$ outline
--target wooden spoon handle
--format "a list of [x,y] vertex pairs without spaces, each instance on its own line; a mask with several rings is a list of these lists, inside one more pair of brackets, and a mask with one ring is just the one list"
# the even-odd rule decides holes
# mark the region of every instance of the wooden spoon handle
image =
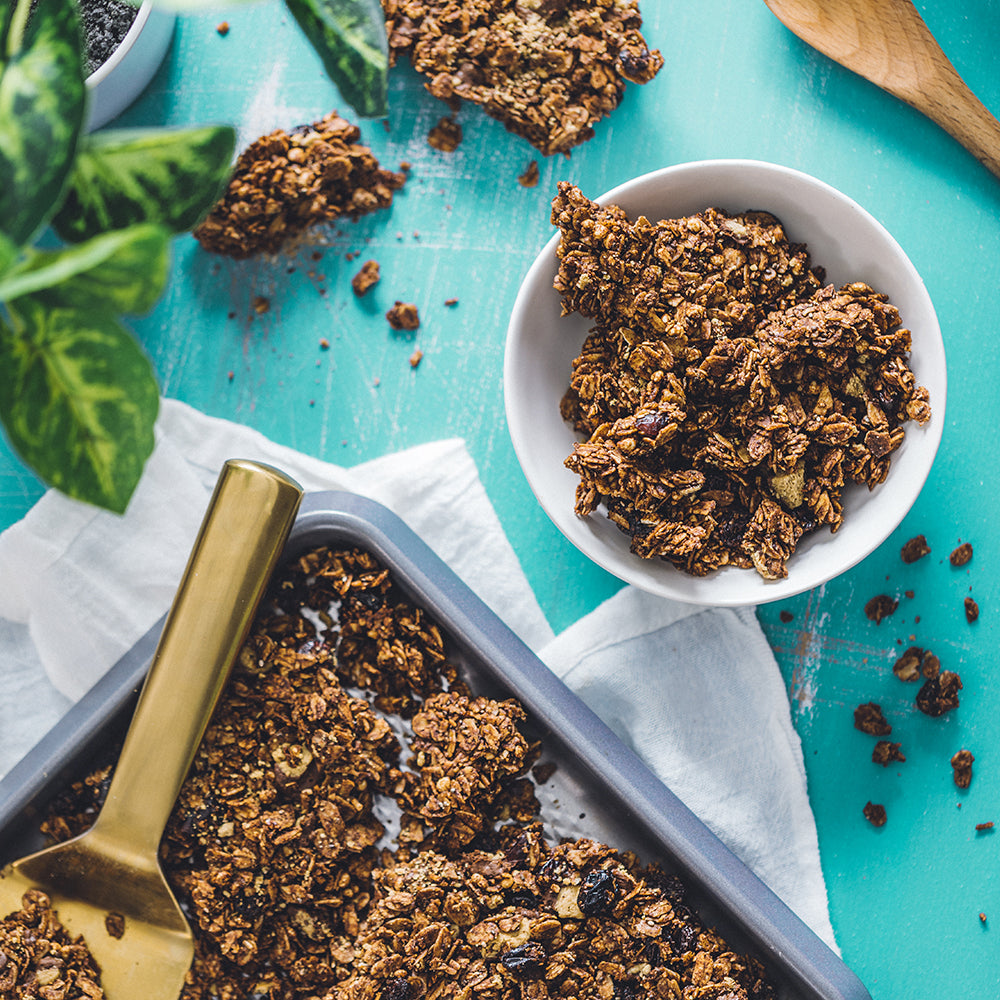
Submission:
[[292,526],[303,491],[295,482],[276,470],[251,461],[228,461],[220,475],[164,627],[116,767],[105,803],[93,829],[123,850],[154,858],[165,824],[223,686]]
[[891,59],[900,62],[913,61],[905,73],[888,72],[880,85],[924,114],[955,138],[994,174],[1000,178],[1000,123],[978,99],[949,61],[910,0],[896,0],[899,12],[893,31]]

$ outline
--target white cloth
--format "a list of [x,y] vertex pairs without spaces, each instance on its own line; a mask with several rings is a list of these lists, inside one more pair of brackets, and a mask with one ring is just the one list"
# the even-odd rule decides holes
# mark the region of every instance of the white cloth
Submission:
[[684,606],[627,587],[554,639],[498,521],[463,441],[449,440],[423,445],[348,469],[320,461],[274,443],[253,430],[204,415],[179,402],[164,399],[157,425],[157,445],[126,514],[119,517],[48,491],[25,518],[0,535],[0,774],[5,773],[45,730],[160,618],[169,606],[217,476],[226,458],[265,460],[287,472],[309,490],[344,489],[373,498],[393,510],[652,767],[680,798],[828,943],[834,944],[801,750],[778,667],[751,611]]

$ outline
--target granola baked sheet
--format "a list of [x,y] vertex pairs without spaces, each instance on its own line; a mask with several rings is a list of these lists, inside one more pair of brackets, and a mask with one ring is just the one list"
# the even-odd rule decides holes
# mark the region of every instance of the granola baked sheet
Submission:
[[576,312],[595,323],[575,361],[560,412],[582,437],[564,463],[579,476],[575,512],[586,517],[603,504],[610,519],[631,538],[631,551],[643,558],[659,557],[696,576],[727,566],[755,569],[765,580],[786,577],[788,560],[803,536],[824,527],[835,532],[843,522],[842,490],[851,483],[873,488],[885,480],[908,421],[924,424],[930,417],[928,394],[908,366],[910,334],[886,296],[859,281],[838,288],[824,283],[824,271],[811,262],[806,247],[789,242],[777,218],[758,211],[732,215],[713,207],[690,217],[652,222],[642,216],[632,221],[619,206],[599,207],[573,185],[562,181],[552,204],[552,222],[559,230],[557,289],[564,315]]
[[547,155],[564,153],[593,136],[593,125],[616,109],[624,95],[627,82],[647,83],[664,64],[660,51],[648,47],[640,31],[642,23],[637,0],[524,0],[518,4],[495,0],[382,0],[392,63],[405,54],[415,69],[428,78],[427,90],[456,108],[463,100],[474,103]]
[[[530,736],[524,708],[513,699],[497,700],[468,691],[438,626],[402,595],[385,567],[363,549],[309,551],[280,573],[251,632],[181,791],[160,849],[165,871],[195,929],[196,955],[181,1000],[421,1000],[433,997],[605,1000],[646,997],[762,1000],[775,996],[755,960],[737,954],[691,910],[678,879],[585,836],[559,842],[540,815],[535,783],[551,779],[551,764],[537,763],[542,749]],[[45,829],[59,840],[89,826],[107,787],[110,767],[102,767],[60,796]]]

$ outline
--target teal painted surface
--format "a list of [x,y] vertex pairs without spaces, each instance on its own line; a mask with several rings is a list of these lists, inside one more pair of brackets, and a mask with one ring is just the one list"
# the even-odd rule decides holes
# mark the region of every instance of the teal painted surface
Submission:
[[[411,178],[390,211],[343,225],[287,261],[236,263],[207,256],[188,238],[176,243],[171,287],[153,314],[133,324],[157,368],[164,392],[212,414],[249,424],[285,444],[345,465],[446,435],[466,438],[495,507],[553,627],[559,631],[621,586],[580,559],[536,506],[514,458],[503,418],[501,370],[505,325],[519,282],[550,233],[548,204],[558,180],[572,180],[593,196],[636,174],[677,162],[714,157],[749,157],[777,161],[812,173],[856,199],[890,229],[923,276],[941,320],[949,364],[949,401],[942,447],[926,488],[898,532],[856,569],[815,591],[758,611],[786,680],[804,751],[834,923],[845,957],[877,999],[1000,997],[999,833],[976,834],[976,823],[1000,820],[1000,690],[994,679],[1000,607],[998,510],[1000,397],[1000,182],[920,115],[810,50],[753,0],[645,0],[646,36],[663,51],[667,65],[652,85],[630,89],[620,110],[569,158],[545,159],[470,106],[458,113],[465,139],[452,155],[430,149],[426,133],[446,111],[407,67],[392,71],[389,121],[362,123],[363,137],[387,166],[412,162]],[[284,8],[270,2],[181,18],[170,55],[145,96],[119,120],[125,124],[232,122],[240,128],[242,146],[269,129],[311,121],[340,102]],[[1000,112],[1000,5],[993,0],[939,1],[918,4],[959,70],[993,111]],[[914,643],[932,649],[964,679],[961,708],[939,720],[926,719],[913,709],[914,688],[894,679],[890,666],[901,650]],[[908,760],[884,770],[869,762],[872,740],[852,728],[852,709],[869,699],[881,702]],[[0,442],[0,527],[17,520],[40,494],[40,487]],[[383,316],[396,298],[418,303],[422,324],[416,335],[393,334]],[[361,301],[352,296],[349,280],[368,257],[381,261],[382,281]],[[977,757],[972,787],[961,793],[952,783],[949,757],[964,746]],[[862,613],[867,599],[882,591],[901,598],[898,612],[876,627]],[[916,565],[903,565],[898,548],[916,533],[925,533],[934,552]],[[860,815],[868,799],[886,804],[890,821],[876,831]],[[956,571],[946,555],[965,539],[976,547],[972,563]],[[975,626],[965,622],[961,600],[971,592],[983,611]],[[516,179],[533,159],[540,163],[539,185],[527,190]],[[258,294],[270,298],[270,312],[257,316],[251,303]],[[415,347],[425,352],[418,369],[408,364]],[[214,30],[223,18],[232,26],[225,38]]]

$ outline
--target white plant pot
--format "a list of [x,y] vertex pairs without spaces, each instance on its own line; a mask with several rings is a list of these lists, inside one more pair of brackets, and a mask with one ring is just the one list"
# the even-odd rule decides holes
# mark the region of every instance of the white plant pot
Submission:
[[98,129],[121,113],[139,96],[149,83],[165,57],[172,39],[176,16],[173,12],[155,8],[149,0],[143,0],[129,31],[110,57],[86,79],[89,92],[89,107],[86,128],[88,132]]

